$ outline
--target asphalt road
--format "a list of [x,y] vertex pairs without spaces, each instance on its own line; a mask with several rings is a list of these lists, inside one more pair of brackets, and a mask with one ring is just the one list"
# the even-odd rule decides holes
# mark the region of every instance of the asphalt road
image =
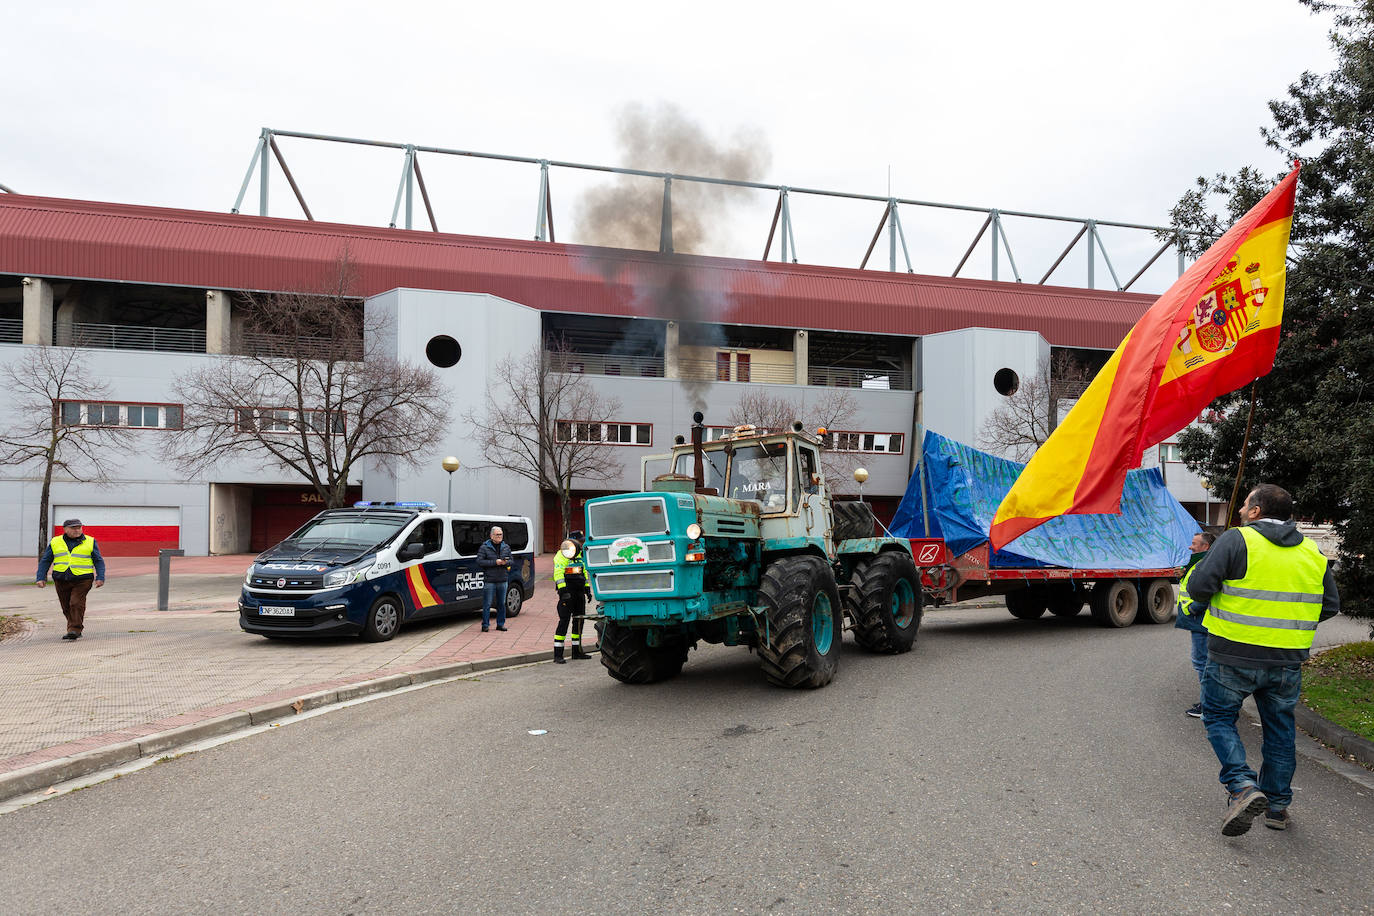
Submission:
[[[1374,791],[1300,756],[1291,830],[1224,838],[1218,828],[1225,800],[1200,723],[1182,715],[1197,694],[1183,633],[1168,627],[1096,628],[1087,618],[1020,622],[998,611],[957,609],[929,614],[915,652],[903,657],[870,656],[846,643],[837,681],[819,692],[789,692],[767,686],[746,650],[704,647],[674,682],[633,689],[613,682],[596,662],[531,666],[378,700],[182,758],[0,817],[0,910],[19,913],[142,912],[211,913],[886,913],[909,912],[1317,913],[1374,912],[1369,869],[1374,853]],[[1243,725],[1257,759],[1259,728]]]

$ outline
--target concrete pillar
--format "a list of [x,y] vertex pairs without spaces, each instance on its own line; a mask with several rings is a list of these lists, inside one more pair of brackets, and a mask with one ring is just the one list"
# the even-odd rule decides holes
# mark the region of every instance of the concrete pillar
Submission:
[[232,352],[232,311],[229,293],[222,290],[206,290],[206,353],[228,354]]
[[680,328],[677,321],[668,321],[665,328],[664,363],[664,377],[670,379],[681,379],[679,358],[680,354],[679,337]]
[[809,339],[805,330],[796,330],[794,339],[795,385],[808,385],[809,355]]
[[44,279],[27,277],[22,280],[23,316],[22,343],[30,345],[50,345],[54,342],[52,338],[53,316],[53,288],[51,283]]

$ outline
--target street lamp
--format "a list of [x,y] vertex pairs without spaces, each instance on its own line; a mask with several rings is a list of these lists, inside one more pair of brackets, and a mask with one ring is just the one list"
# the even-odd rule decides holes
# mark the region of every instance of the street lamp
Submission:
[[859,502],[863,501],[862,491],[863,485],[869,477],[869,472],[864,468],[860,467],[855,469],[852,476],[859,486]]
[[447,456],[442,460],[441,464],[443,468],[448,474],[448,506],[447,511],[452,513],[452,477],[454,472],[460,468],[460,460],[454,456]]

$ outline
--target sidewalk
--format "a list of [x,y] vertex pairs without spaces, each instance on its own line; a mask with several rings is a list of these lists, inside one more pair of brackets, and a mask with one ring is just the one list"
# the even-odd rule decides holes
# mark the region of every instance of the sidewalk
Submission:
[[557,617],[552,583],[541,577],[531,598],[503,632],[480,632],[480,611],[407,626],[390,642],[368,644],[354,637],[313,640],[269,640],[240,631],[236,606],[242,579],[251,556],[174,558],[168,611],[156,612],[156,558],[111,559],[105,586],[90,593],[83,639],[62,641],[65,624],[53,589],[33,586],[34,560],[0,557],[0,614],[20,614],[33,619],[25,633],[0,643],[0,797],[17,793],[4,788],[23,772],[23,792],[73,776],[91,753],[117,745],[138,751],[152,735],[240,715],[269,709],[288,714],[292,702],[306,698],[310,707],[336,701],[339,689],[354,686],[349,695],[370,691],[356,686],[388,678],[378,689],[390,689],[412,681],[550,658]]

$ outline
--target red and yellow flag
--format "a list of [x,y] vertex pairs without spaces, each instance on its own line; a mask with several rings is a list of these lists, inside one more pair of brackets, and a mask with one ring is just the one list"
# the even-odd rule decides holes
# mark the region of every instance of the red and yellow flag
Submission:
[[1127,470],[1139,466],[1144,450],[1190,424],[1213,399],[1271,371],[1277,347],[1284,295],[1286,257],[1299,169],[1295,169],[1200,257],[1138,321],[1059,426],[1033,456],[999,506],[989,533],[992,547],[998,549],[1051,518],[1066,514],[1117,514]]

